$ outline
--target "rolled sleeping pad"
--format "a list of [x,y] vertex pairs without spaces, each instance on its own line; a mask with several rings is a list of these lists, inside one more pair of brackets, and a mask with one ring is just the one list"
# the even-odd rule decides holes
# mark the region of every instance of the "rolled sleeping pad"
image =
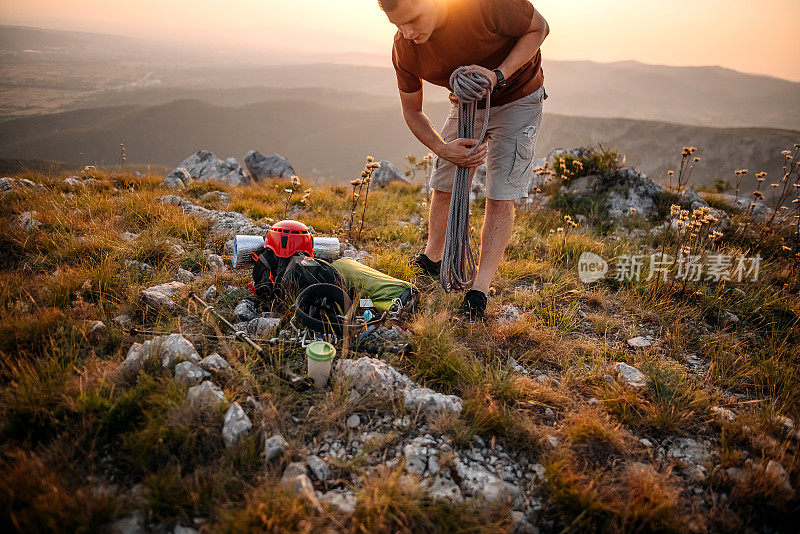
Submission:
[[313,237],[313,246],[316,256],[325,260],[331,261],[340,257],[341,253],[341,245],[337,237]]
[[239,265],[244,265],[253,263],[250,253],[254,251],[265,243],[265,239],[264,236],[241,235],[236,235],[234,239],[233,251],[231,259],[232,266],[235,268]]
[[[234,239],[233,253],[231,259],[232,266],[235,268],[239,265],[245,265],[254,263],[250,253],[254,251],[264,244],[265,240],[264,236],[236,235]],[[341,245],[337,237],[313,237],[313,247],[316,256],[326,260],[334,260],[340,256]]]
[[367,298],[371,299],[376,310],[383,312],[388,311],[392,305],[393,299],[400,298],[405,305],[412,295],[417,293],[417,288],[411,283],[390,276],[348,257],[344,257],[334,261],[330,264],[344,276],[347,287],[361,293],[361,298]]

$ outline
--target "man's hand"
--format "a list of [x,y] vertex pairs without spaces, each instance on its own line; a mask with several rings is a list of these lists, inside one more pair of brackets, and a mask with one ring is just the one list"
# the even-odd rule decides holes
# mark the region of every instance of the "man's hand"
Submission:
[[490,90],[493,90],[496,86],[498,82],[496,74],[492,70],[475,64],[467,66],[472,70],[480,71],[486,75],[491,81],[491,86]]
[[470,168],[480,166],[484,161],[488,151],[488,140],[481,144],[473,154],[467,157],[467,152],[479,141],[475,139],[458,138],[454,140],[446,143],[438,152],[438,157],[442,158],[462,167]]

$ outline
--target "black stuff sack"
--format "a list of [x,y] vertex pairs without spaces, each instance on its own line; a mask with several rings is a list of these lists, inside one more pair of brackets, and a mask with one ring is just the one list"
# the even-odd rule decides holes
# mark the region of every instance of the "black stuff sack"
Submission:
[[294,300],[300,291],[313,284],[324,283],[332,284],[344,288],[344,279],[340,272],[325,260],[311,257],[302,252],[297,252],[287,258],[277,257],[270,248],[263,246],[257,249],[251,254],[255,262],[253,270],[253,281],[250,285],[251,290],[258,299],[270,304],[276,301],[288,303]]

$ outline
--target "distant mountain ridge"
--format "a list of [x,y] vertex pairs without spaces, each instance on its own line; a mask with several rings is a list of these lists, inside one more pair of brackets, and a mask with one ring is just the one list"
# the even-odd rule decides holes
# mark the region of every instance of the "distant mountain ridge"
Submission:
[[[406,154],[424,155],[427,150],[408,129],[398,108],[393,106],[367,110],[341,108],[303,100],[280,100],[256,103],[239,107],[225,107],[187,99],[154,106],[122,106],[77,110],[45,116],[20,118],[0,123],[0,158],[47,159],[75,163],[116,164],[120,141],[125,143],[128,162],[174,166],[198,149],[210,149],[222,158],[234,157],[240,160],[251,147],[265,154],[274,152],[286,156],[299,174],[337,181],[359,175],[366,155],[391,161],[403,169]],[[699,146],[701,161],[694,173],[696,184],[711,184],[717,179],[732,180],[734,169],[747,168],[778,176],[782,159],[779,152],[800,140],[799,131],[760,128],[728,129],[697,127],[665,122],[575,117],[545,113],[535,155],[542,158],[554,147],[570,147],[600,143],[609,148],[617,148],[626,154],[627,162],[656,179],[678,166],[682,146]],[[430,106],[427,112],[436,127],[441,127],[450,105],[439,103]]]
[[[382,64],[379,54],[322,54],[318,56],[262,53],[173,45],[162,42],[87,33],[2,26],[0,30],[0,71],[4,76],[4,102],[0,102],[0,117],[48,113],[77,108],[131,104],[156,105],[183,98],[197,98],[218,105],[239,106],[286,96],[275,91],[303,91],[302,98],[324,103],[331,90],[366,94],[356,108],[378,108],[399,101],[396,80],[388,55]],[[544,59],[547,112],[582,117],[621,118],[662,121],[710,127],[759,127],[800,129],[800,83],[762,75],[747,74],[720,67],[678,67],[644,64],[634,61],[600,63],[589,61],[556,61]],[[425,84],[425,104],[448,101],[446,89]],[[335,105],[353,106],[360,98],[344,98],[333,96]],[[267,97],[258,98],[258,91],[267,92]],[[321,93],[317,97],[312,94],[317,87]],[[52,80],[61,80],[56,88]],[[344,64],[350,58],[355,64]]]

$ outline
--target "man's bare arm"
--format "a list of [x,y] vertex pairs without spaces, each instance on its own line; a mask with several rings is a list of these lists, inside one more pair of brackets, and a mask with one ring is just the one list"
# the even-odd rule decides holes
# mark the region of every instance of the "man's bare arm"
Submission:
[[538,11],[534,9],[534,14],[531,20],[527,33],[521,36],[504,61],[498,67],[506,79],[513,75],[521,66],[534,57],[542,45],[549,32],[549,25]]
[[468,147],[475,145],[475,140],[459,138],[449,142],[445,142],[422,109],[423,93],[422,87],[419,91],[412,93],[400,92],[400,96],[404,118],[409,128],[418,140],[426,146],[439,157],[465,167],[472,167],[480,165],[484,160],[488,150],[488,143],[484,142],[471,156],[467,157]]

